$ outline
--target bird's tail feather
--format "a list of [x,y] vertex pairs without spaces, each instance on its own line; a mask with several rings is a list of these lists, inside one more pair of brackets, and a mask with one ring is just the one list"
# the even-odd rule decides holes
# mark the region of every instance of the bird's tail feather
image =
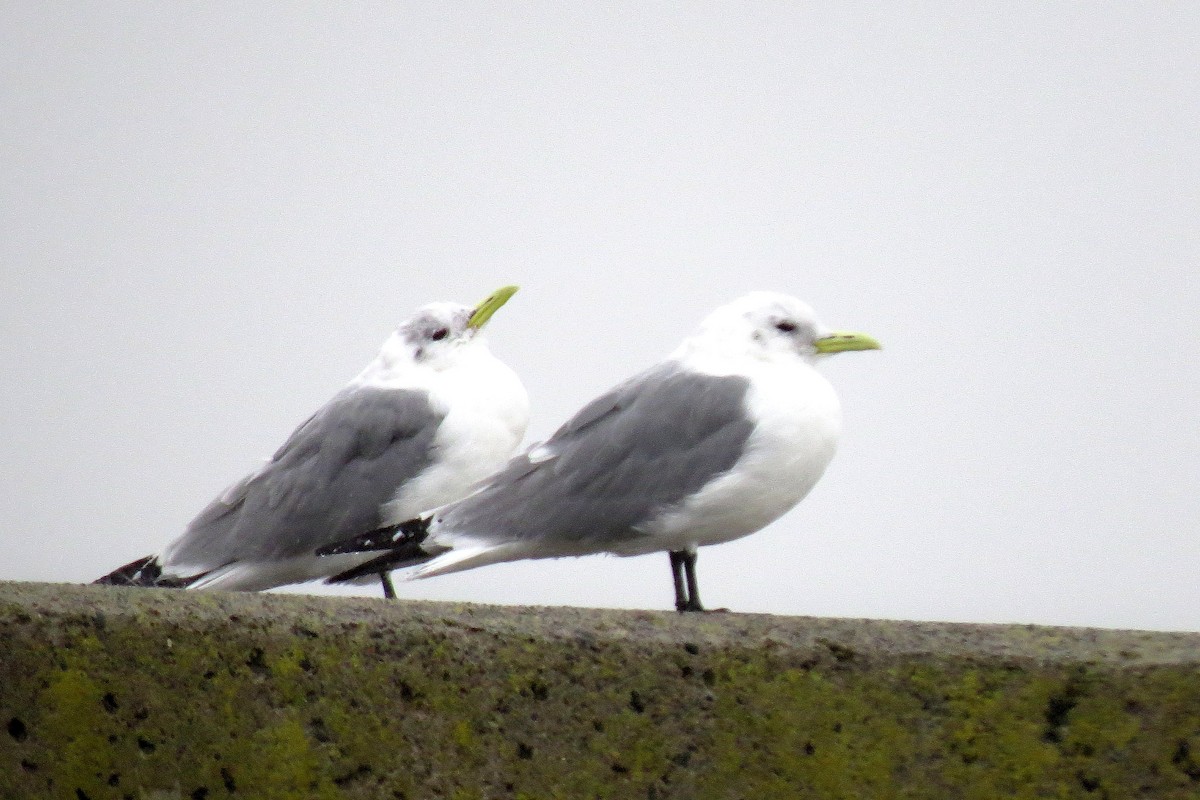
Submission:
[[151,555],[133,561],[94,581],[93,584],[168,588],[186,588],[206,574],[202,573],[192,576],[184,577],[164,575],[157,555]]
[[376,552],[382,551],[381,555],[362,564],[327,578],[325,583],[343,583],[354,579],[424,562],[432,558],[436,553],[427,552],[422,546],[429,533],[431,518],[418,518],[395,525],[379,528],[362,535],[318,549],[317,555],[322,556],[346,553]]

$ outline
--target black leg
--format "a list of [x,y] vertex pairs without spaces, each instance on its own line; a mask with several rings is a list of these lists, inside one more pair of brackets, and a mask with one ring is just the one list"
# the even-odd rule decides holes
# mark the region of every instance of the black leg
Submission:
[[700,603],[695,568],[697,557],[696,552],[682,551],[669,551],[670,560],[675,592],[675,605],[678,612],[700,612],[705,610]]
[[688,603],[685,611],[704,611],[698,592],[698,585],[695,571],[698,554],[694,551],[685,551],[683,558],[683,565],[685,570],[688,594]]
[[382,587],[384,597],[387,599],[396,599],[396,594],[389,572],[383,570],[379,575]]
[[678,612],[682,612],[686,610],[687,602],[687,597],[684,585],[684,560],[686,555],[684,551],[669,551],[670,561],[675,593],[675,606]]

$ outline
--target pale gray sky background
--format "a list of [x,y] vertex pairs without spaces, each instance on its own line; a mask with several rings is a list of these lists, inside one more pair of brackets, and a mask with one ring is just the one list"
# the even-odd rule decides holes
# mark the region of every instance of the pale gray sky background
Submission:
[[[6,2],[0,6],[0,361],[4,374],[0,426],[0,579],[85,582],[169,542],[214,495],[254,466],[370,359],[395,323],[429,300],[476,301],[504,282],[524,287],[491,324],[492,348],[522,375],[535,402],[529,440],[542,438],[594,394],[665,355],[713,307],[753,288],[790,292],[812,303],[828,324],[874,333],[887,349],[839,356],[826,364],[845,406],[845,439],[829,473],[801,506],[758,535],[700,553],[701,594],[708,605],[774,613],[1181,629],[1200,629],[1200,429],[1195,411],[1200,390],[1200,9],[1188,3],[867,4],[685,3],[87,4]],[[400,585],[402,596],[495,602],[670,608],[667,556],[529,562]]]

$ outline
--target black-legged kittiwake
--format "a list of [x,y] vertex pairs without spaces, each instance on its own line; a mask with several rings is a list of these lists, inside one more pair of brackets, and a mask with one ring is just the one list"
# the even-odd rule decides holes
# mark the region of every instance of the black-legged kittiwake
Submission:
[[422,564],[412,577],[422,578],[505,561],[606,553],[629,556],[661,551],[669,552],[678,611],[702,611],[695,574],[697,548],[747,536],[779,518],[809,493],[834,455],[840,427],[840,403],[831,385],[814,367],[821,356],[844,351],[878,349],[880,344],[865,334],[832,331],[820,324],[809,306],[787,295],[756,291],[716,310],[669,358],[589,403],[545,442],[514,458],[470,496],[417,519],[373,531],[318,551],[330,555],[385,550],[379,557],[331,579],[346,579],[378,570]]
[[[394,330],[374,360],[336,396],[299,427],[265,465],[225,491],[192,521],[184,533],[158,554],[139,559],[100,579],[96,583],[254,591],[321,578],[352,568],[372,556],[355,554],[318,559],[314,550],[368,528],[404,521],[466,495],[474,484],[504,465],[523,437],[529,416],[528,394],[514,372],[490,352],[481,329],[517,289],[504,286],[474,308],[452,303],[428,304]],[[378,574],[386,595],[393,595],[386,569],[364,574],[364,581]]]

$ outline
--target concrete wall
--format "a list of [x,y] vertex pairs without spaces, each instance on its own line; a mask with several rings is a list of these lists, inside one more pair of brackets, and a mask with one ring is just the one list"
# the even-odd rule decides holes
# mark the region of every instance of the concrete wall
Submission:
[[1200,798],[1200,635],[1036,627],[954,625],[714,614],[527,608],[0,583],[0,798],[526,798],[1074,798]]

